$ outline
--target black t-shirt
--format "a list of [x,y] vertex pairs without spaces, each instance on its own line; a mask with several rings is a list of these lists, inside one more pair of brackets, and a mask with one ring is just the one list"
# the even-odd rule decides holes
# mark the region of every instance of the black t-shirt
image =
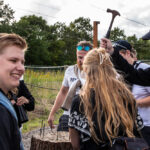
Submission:
[[[88,121],[85,116],[84,113],[83,107],[81,106],[80,105],[80,99],[79,95],[78,95],[74,97],[71,108],[70,112],[69,121],[68,126],[69,124],[69,128],[73,128],[77,130],[79,132],[80,136],[81,146],[81,150],[85,149],[88,150],[94,149],[95,150],[102,148],[100,147],[102,146],[109,142],[108,138],[106,134],[104,124],[105,126],[105,120],[103,116],[102,115],[101,122],[101,127],[102,136],[98,133],[100,133],[99,131],[97,119],[97,115],[96,112],[93,116],[92,120],[95,126],[94,127],[95,132],[97,135],[97,136],[101,141],[98,146],[91,137],[91,135],[89,129]],[[91,102],[93,106],[95,105],[94,102],[95,97],[94,90],[91,95],[92,95],[90,99]],[[121,126],[119,128],[119,136],[125,136],[124,130],[123,130]],[[134,133],[137,136],[139,136],[139,132],[138,134],[137,129],[135,126]],[[137,117],[137,122],[143,123],[142,122],[140,116]],[[139,123],[139,128],[144,125],[140,124]]]

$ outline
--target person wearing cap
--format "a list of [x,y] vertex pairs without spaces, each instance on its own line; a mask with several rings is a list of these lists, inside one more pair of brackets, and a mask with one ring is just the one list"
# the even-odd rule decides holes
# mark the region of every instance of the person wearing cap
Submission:
[[[136,100],[136,103],[138,107],[138,111],[143,120],[144,127],[141,131],[142,134],[146,142],[150,145],[150,116],[149,118],[150,110],[150,86],[142,86],[135,84],[133,84],[132,87],[132,92]],[[138,61],[136,55],[135,50],[131,50],[130,52],[127,50],[120,50],[120,54],[127,60],[129,64],[133,65],[136,70],[141,69],[139,68],[145,69],[150,67],[150,65],[142,62],[143,61]]]
[[120,40],[113,46],[110,40],[105,38],[102,38],[101,41],[101,47],[105,48],[108,53],[110,53],[111,57],[112,57],[112,61],[117,69],[124,72],[126,74],[125,79],[127,81],[130,83],[135,84],[146,86],[150,86],[150,68],[145,69],[141,69],[141,68],[137,70],[130,64],[120,55],[119,51],[123,49],[126,50],[131,50],[132,46],[127,41],[125,42],[124,40]]
[[[82,65],[84,57],[88,52],[89,51],[92,49],[93,45],[88,41],[80,41],[77,45],[76,49],[77,63],[76,65],[70,66],[69,66],[65,72],[64,78],[60,90],[57,95],[56,98],[55,102],[52,108],[48,118],[48,122],[51,128],[54,128],[53,122],[54,120],[54,116],[57,111],[62,105],[65,99],[70,88],[74,82],[78,79],[80,79],[81,83],[83,84],[85,80],[84,79],[82,75]],[[58,131],[68,131],[68,125],[69,113],[69,109],[68,111],[64,111],[63,115],[61,116],[59,120]],[[75,71],[76,69],[76,73]],[[77,91],[78,93],[78,90]]]
[[[120,40],[116,41],[114,44],[113,42],[113,47],[115,51],[117,51],[120,55],[125,54],[128,56],[129,55],[131,55],[131,52],[133,48],[132,48],[131,44],[124,40]],[[114,64],[117,70],[118,68],[120,71],[120,68],[118,64],[119,63],[114,61]]]

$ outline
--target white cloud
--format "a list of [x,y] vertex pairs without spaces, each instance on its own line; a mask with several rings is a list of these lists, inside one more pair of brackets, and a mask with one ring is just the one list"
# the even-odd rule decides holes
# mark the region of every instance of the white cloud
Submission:
[[[15,16],[17,20],[22,16],[27,15],[33,14],[33,12],[37,12],[41,14],[34,14],[43,16],[44,20],[45,18],[49,24],[53,24],[58,21],[60,22],[64,22],[67,24],[79,17],[89,17],[91,20],[92,25],[94,20],[95,21],[100,21],[100,25],[98,26],[99,30],[99,38],[103,37],[105,35],[110,23],[111,19],[111,14],[106,12],[107,8],[113,9],[119,11],[121,15],[121,17],[117,16],[114,22],[113,27],[118,27],[124,30],[127,36],[135,34],[139,37],[140,37],[149,31],[150,27],[150,16],[149,18],[150,10],[150,4],[149,0],[126,0],[122,1],[118,0],[102,0],[104,1],[98,0],[44,0],[5,0],[5,3],[9,3],[11,8],[15,10],[16,11]],[[146,26],[127,20],[127,18],[145,24]]]

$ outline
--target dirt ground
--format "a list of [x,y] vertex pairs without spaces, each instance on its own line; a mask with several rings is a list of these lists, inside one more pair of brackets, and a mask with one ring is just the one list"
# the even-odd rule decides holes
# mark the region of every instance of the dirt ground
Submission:
[[39,131],[39,129],[35,130],[29,132],[22,135],[22,140],[24,145],[24,149],[26,150],[30,150],[31,140],[32,136],[37,132],[41,133]]

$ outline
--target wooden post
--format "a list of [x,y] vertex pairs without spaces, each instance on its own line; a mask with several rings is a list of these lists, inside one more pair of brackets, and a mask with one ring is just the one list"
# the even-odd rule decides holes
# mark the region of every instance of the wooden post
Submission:
[[98,21],[94,21],[93,24],[93,48],[97,48],[98,46],[98,24],[100,24],[100,22]]

